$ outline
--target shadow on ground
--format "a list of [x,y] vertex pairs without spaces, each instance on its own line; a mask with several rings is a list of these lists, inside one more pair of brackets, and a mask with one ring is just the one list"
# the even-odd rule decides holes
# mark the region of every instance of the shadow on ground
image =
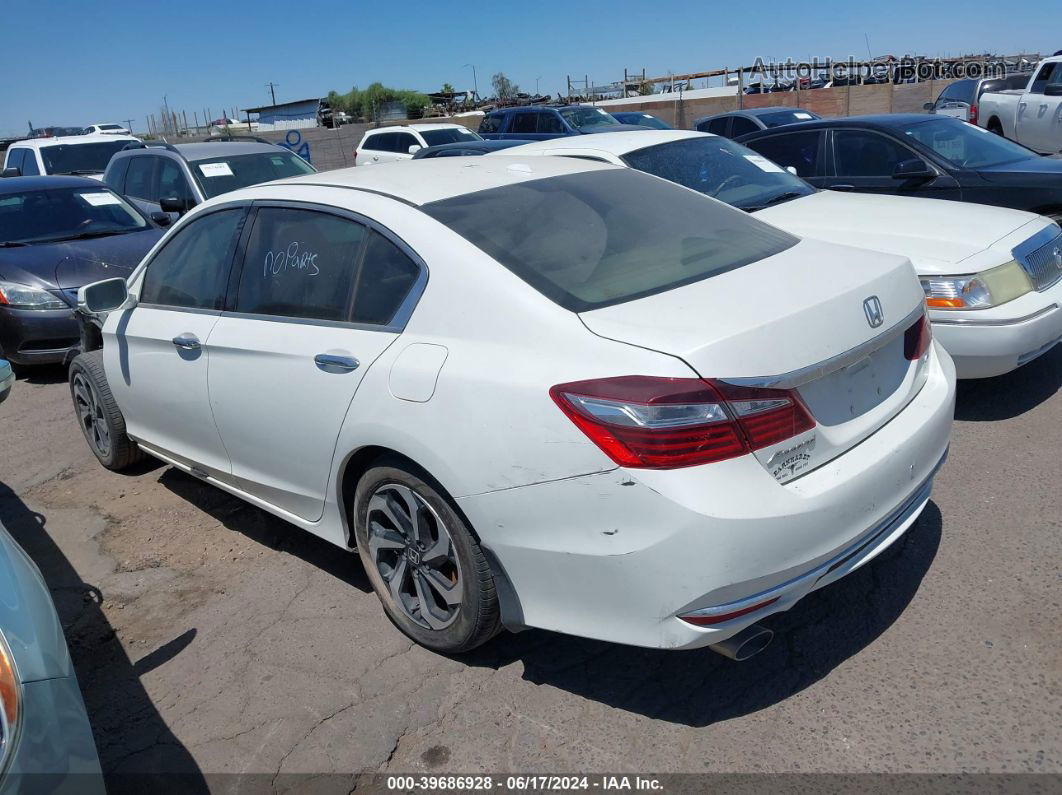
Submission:
[[457,659],[466,664],[497,668],[520,660],[524,666],[524,678],[654,719],[700,727],[755,712],[785,700],[826,676],[830,671],[871,644],[897,620],[916,593],[937,552],[941,538],[942,523],[939,508],[931,501],[917,522],[895,544],[870,563],[837,582],[809,595],[790,611],[766,618],[762,623],[776,632],[773,643],[762,654],[739,664],[706,649],[687,651],[649,650],[575,638],[535,630],[513,635],[502,634],[484,648]]
[[160,476],[158,482],[176,495],[210,515],[228,529],[242,534],[254,542],[278,551],[293,555],[349,585],[367,593],[373,590],[357,555],[338,549],[335,545],[297,527],[178,469],[170,467]]
[[16,367],[16,378],[28,384],[39,385],[62,383],[67,382],[67,367],[61,364],[41,365],[29,367],[22,366]]
[[958,382],[955,419],[965,421],[997,421],[1016,417],[1036,407],[1052,397],[1062,386],[1062,343],[1044,355],[1016,371],[990,379],[964,380]]
[[[131,661],[101,607],[106,595],[94,584],[85,582],[48,533],[46,517],[29,509],[7,484],[0,482],[0,521],[37,564],[49,588],[66,635],[67,642],[83,694],[109,793],[179,792],[192,793],[208,792],[205,780],[190,753],[169,730],[138,678],[176,656],[195,639],[194,629],[175,638],[136,662]],[[151,773],[126,774],[122,770],[130,768]]]

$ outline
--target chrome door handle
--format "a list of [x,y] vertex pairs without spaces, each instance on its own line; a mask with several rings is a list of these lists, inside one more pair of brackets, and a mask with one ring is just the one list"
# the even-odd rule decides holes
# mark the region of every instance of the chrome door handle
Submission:
[[178,336],[172,339],[173,345],[184,350],[199,350],[201,346],[199,340],[193,335],[188,334]]
[[360,362],[356,358],[327,354],[319,354],[314,357],[315,364],[320,368],[325,369],[333,369],[351,372],[360,366]]

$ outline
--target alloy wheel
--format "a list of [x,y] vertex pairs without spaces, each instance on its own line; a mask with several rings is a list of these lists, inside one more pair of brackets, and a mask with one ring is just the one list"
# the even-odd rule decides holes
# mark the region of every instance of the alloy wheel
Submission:
[[79,373],[73,377],[73,391],[75,404],[79,419],[86,437],[100,456],[105,457],[109,455],[111,450],[111,439],[109,430],[96,389],[83,374]]
[[443,630],[457,619],[461,602],[461,583],[459,562],[453,542],[444,522],[426,500],[407,486],[396,483],[388,483],[378,487],[369,499],[366,519],[369,555],[386,587],[387,597],[405,616],[420,626],[433,630]]

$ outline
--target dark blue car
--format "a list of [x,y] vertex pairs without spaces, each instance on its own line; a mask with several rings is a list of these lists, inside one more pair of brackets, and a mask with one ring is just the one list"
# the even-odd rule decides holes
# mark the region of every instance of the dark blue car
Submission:
[[601,108],[585,105],[555,106],[528,106],[497,109],[487,114],[481,122],[478,132],[484,139],[508,139],[541,140],[592,133],[644,130],[649,128],[639,125],[623,124]]
[[465,156],[479,156],[531,142],[527,139],[506,139],[504,140],[483,140],[451,143],[425,147],[418,150],[413,156],[413,160],[420,159],[442,157]]
[[652,129],[669,130],[673,128],[658,117],[644,112],[614,112],[610,114],[618,121],[624,124],[647,127]]
[[[127,276],[163,233],[154,221],[97,180],[77,177],[44,176],[38,177],[13,177],[0,180],[0,356],[19,366],[63,362],[80,344],[80,329],[73,315],[79,287],[106,278]],[[160,215],[158,223],[167,223]]]

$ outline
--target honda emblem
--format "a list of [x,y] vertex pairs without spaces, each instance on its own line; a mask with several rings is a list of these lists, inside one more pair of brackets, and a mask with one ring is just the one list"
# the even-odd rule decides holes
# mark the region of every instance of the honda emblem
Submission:
[[871,328],[876,328],[882,325],[884,321],[884,315],[881,303],[877,296],[871,296],[863,301],[864,310],[867,321]]

